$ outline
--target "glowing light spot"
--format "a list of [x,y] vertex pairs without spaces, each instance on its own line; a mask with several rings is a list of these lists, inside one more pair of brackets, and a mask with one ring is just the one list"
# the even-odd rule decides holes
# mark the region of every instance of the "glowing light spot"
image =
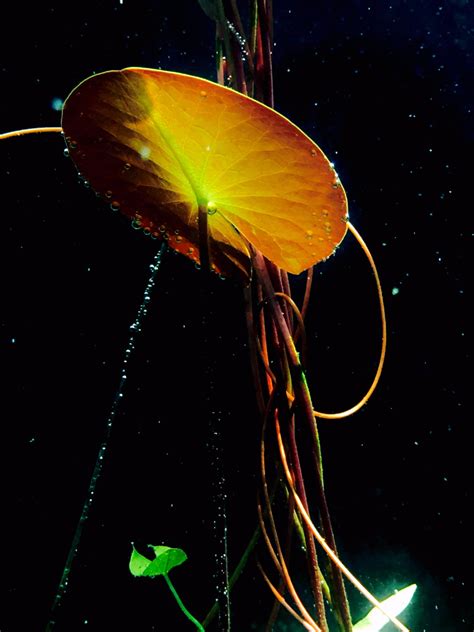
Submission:
[[142,146],[139,151],[139,153],[142,159],[144,160],[148,160],[151,154],[151,150],[150,147],[146,146]]
[[51,104],[52,109],[56,111],[61,111],[63,106],[63,100],[57,97],[56,97],[52,99]]

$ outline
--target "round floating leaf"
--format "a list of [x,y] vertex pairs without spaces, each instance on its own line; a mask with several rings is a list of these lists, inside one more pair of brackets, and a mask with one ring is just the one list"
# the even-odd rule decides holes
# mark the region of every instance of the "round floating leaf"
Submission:
[[71,93],[64,104],[62,124],[71,156],[82,175],[111,206],[133,219],[135,225],[158,237],[168,240],[170,247],[199,262],[198,209],[208,212],[209,258],[214,271],[226,275],[237,275],[248,281],[250,273],[249,243],[284,270],[297,274],[330,255],[346,233],[347,203],[345,193],[332,166],[317,145],[292,123],[273,110],[239,93],[206,80],[178,73],[140,68],[129,68],[119,71],[108,71],[88,78]]
[[183,563],[188,558],[183,550],[178,548],[172,548],[165,546],[159,546],[149,545],[153,550],[155,555],[155,559],[151,560],[141,554],[133,547],[129,565],[130,572],[135,576],[140,577],[153,577],[166,574],[173,568]]

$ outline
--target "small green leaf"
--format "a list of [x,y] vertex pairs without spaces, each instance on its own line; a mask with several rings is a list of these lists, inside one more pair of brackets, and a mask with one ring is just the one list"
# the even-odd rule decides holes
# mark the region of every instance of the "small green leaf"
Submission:
[[182,549],[163,546],[148,545],[153,551],[156,559],[149,559],[138,552],[132,544],[132,553],[130,558],[129,567],[131,574],[137,577],[153,577],[167,574],[173,568],[183,563],[188,557]]
[[139,577],[144,575],[146,570],[151,561],[139,553],[132,544],[132,552],[129,563],[129,569],[132,575]]

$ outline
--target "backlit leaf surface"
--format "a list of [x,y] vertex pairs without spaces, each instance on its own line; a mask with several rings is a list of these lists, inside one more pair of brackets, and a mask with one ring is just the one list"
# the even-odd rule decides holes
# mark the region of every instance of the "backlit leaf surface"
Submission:
[[165,546],[159,546],[149,545],[153,550],[155,558],[151,560],[138,552],[132,544],[132,553],[130,558],[129,567],[131,573],[137,577],[154,577],[166,574],[173,568],[183,563],[187,559],[187,555],[182,549],[176,548],[172,548]]
[[62,124],[71,156],[82,175],[111,206],[133,219],[135,223],[158,238],[167,239],[170,247],[199,263],[198,207],[207,209],[210,258],[213,270],[226,275],[237,275],[248,281],[250,273],[249,242],[283,270],[297,274],[330,255],[346,233],[347,200],[336,173],[319,147],[293,124],[273,110],[239,93],[206,80],[178,73],[140,68],[128,68],[120,71],[109,71],[89,77],[73,91],[64,104]]

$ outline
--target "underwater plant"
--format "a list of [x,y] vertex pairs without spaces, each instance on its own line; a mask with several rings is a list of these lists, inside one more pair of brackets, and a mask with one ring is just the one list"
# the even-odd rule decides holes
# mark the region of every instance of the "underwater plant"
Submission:
[[[246,315],[257,399],[262,418],[260,531],[277,574],[273,581],[262,565],[262,575],[277,599],[307,630],[328,630],[326,602],[330,604],[340,630],[352,630],[352,621],[344,587],[344,575],[364,590],[339,560],[325,493],[317,418],[338,419],[354,413],[367,402],[380,377],[386,345],[386,329],[380,284],[373,260],[357,230],[349,223],[345,192],[328,158],[303,132],[272,109],[270,3],[255,2],[250,35],[245,38],[234,3],[205,3],[217,24],[219,82],[234,89],[183,74],[138,68],[101,73],[83,81],[64,103],[61,128],[34,130],[64,132],[68,151],[81,174],[107,203],[127,216],[140,228],[198,264],[204,277],[210,272],[240,280],[246,297]],[[374,380],[361,400],[347,411],[326,414],[314,408],[305,371],[305,314],[310,297],[312,273],[307,272],[307,286],[301,310],[292,299],[290,274],[299,274],[332,254],[349,229],[365,250],[375,275],[382,319],[381,353]],[[311,613],[296,591],[289,566],[292,537],[298,538],[308,560],[308,576],[316,606]],[[275,516],[275,500],[287,496],[287,520],[280,526]],[[269,472],[268,463],[272,448],[281,459],[277,468]],[[302,466],[301,450],[309,451],[311,466]],[[315,489],[316,502],[311,509],[307,489]],[[244,69],[241,47],[247,51],[248,69]],[[1,135],[2,139],[33,130]],[[276,608],[270,617],[269,628],[277,615]],[[387,614],[400,629],[407,629]],[[365,592],[376,606],[384,608]]]

